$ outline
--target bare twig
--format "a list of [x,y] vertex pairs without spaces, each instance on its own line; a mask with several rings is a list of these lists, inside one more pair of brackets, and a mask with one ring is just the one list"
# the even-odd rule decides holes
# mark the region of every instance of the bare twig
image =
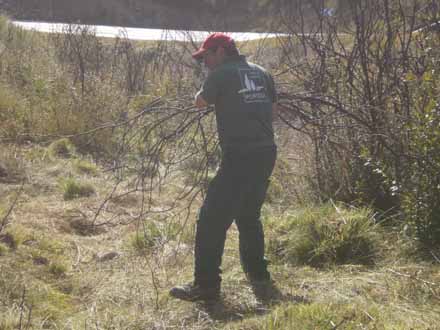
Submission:
[[4,228],[9,224],[9,218],[17,203],[22,192],[24,185],[24,181],[23,181],[13,201],[3,217],[0,224],[0,234]]

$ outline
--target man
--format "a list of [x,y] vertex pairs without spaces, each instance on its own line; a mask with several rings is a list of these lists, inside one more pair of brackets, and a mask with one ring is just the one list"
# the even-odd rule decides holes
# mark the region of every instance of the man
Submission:
[[203,61],[209,70],[209,74],[200,91],[196,94],[195,101],[196,106],[201,109],[209,105],[215,105],[215,109],[219,139],[222,150],[222,158],[219,170],[209,186],[206,198],[201,208],[196,230],[194,283],[175,287],[169,293],[174,297],[188,301],[217,299],[220,293],[221,273],[220,267],[227,231],[234,219],[239,231],[239,245],[241,264],[246,275],[252,284],[267,284],[272,282],[264,254],[264,236],[260,217],[260,213],[276,158],[276,149],[272,125],[272,114],[276,109],[276,94],[273,79],[264,69],[254,64],[247,62],[244,56],[240,55],[233,39],[222,33],[213,33],[205,40],[199,50],[193,54],[193,58]]

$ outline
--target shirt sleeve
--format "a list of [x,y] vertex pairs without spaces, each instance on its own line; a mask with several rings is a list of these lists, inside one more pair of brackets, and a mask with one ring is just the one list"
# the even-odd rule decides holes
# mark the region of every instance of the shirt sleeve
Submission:
[[201,89],[199,93],[202,98],[210,105],[215,104],[219,94],[220,90],[220,81],[219,77],[218,72],[214,71],[209,74],[207,78],[203,84]]

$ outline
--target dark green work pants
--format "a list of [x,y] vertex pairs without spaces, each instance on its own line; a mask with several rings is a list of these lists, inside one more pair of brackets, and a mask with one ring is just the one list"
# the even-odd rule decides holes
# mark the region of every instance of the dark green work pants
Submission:
[[265,198],[270,176],[273,170],[276,158],[276,147],[268,147],[253,151],[229,151],[224,153],[219,170],[209,186],[206,198],[201,208],[197,225],[195,248],[195,282],[202,287],[219,287],[221,282],[220,269],[226,236],[226,232],[234,220],[239,231],[239,245],[241,261],[244,271],[254,279],[266,279],[270,278],[267,268],[267,262],[264,257],[264,235],[260,217],[261,208]]

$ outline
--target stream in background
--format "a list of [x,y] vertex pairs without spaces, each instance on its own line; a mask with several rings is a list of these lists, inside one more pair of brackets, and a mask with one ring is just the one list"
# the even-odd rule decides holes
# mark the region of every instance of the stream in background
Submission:
[[[95,32],[97,37],[110,37],[108,38],[122,37],[134,40],[168,40],[189,41],[191,40],[199,42],[205,39],[209,32],[205,31],[164,30],[162,29],[138,28],[134,28],[111,26],[89,25],[83,25],[79,24],[72,27],[88,28]],[[40,32],[53,33],[59,33],[67,30],[73,25],[62,23],[32,22],[22,21],[13,21],[14,24],[28,30],[35,30]],[[279,36],[279,34],[269,33],[239,32],[235,33],[228,33],[235,41],[244,41],[261,39]]]

